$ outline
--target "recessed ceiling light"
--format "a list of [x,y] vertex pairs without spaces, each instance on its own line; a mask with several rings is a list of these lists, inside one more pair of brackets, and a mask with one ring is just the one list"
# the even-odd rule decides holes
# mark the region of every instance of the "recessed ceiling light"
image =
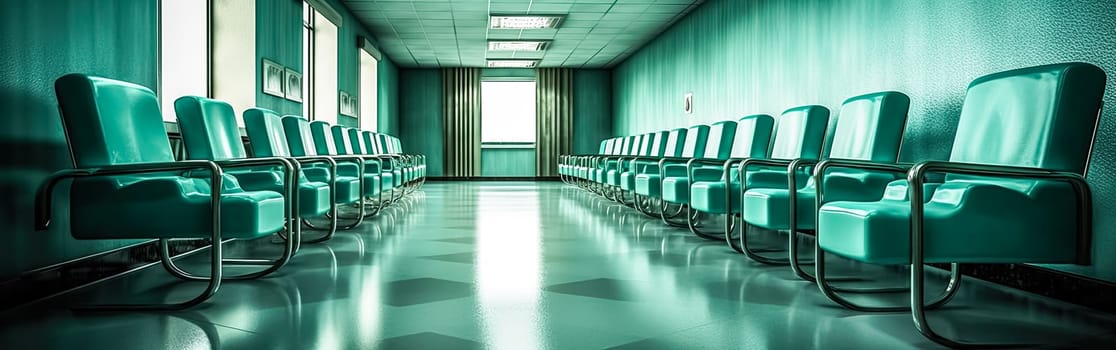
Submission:
[[546,41],[488,41],[488,51],[542,51],[545,47],[547,43]]
[[495,15],[490,17],[490,29],[529,29],[552,28],[556,28],[563,16],[521,16],[517,15],[511,16],[497,16]]
[[488,60],[488,67],[493,68],[533,68],[537,65],[538,61],[536,60]]

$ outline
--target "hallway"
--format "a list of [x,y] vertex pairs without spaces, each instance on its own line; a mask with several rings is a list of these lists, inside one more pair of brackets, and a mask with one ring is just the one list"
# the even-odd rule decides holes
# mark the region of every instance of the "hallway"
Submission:
[[[715,242],[706,242],[681,229],[669,228],[632,210],[569,186],[551,182],[433,182],[357,230],[342,232],[325,244],[306,245],[284,270],[266,279],[222,284],[221,292],[200,307],[177,313],[74,314],[58,305],[83,303],[95,299],[119,301],[131,295],[156,296],[175,301],[197,292],[204,284],[178,282],[156,266],[70,294],[61,301],[40,302],[0,315],[0,349],[139,349],[156,348],[347,349],[370,348],[431,349],[482,348],[502,349],[689,348],[742,349],[894,349],[939,347],[910,327],[909,313],[869,314],[844,309],[828,301],[813,285],[796,279],[790,269],[756,264]],[[992,339],[1054,344],[1059,347],[1109,347],[1116,341],[1116,317],[967,278],[956,300],[934,319],[942,330]],[[279,244],[259,243],[229,245],[228,257],[245,251],[278,250]],[[907,274],[894,273],[893,281],[903,281]],[[184,260],[204,261],[204,253]]]

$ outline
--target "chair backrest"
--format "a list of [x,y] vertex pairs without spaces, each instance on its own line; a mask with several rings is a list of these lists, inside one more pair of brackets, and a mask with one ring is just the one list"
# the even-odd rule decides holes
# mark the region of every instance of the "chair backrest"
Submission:
[[392,136],[391,137],[393,148],[397,153],[401,153],[402,155],[403,151],[401,141],[399,138]]
[[701,157],[705,159],[727,159],[731,150],[738,124],[734,121],[721,121],[712,124],[710,127],[704,152]]
[[623,146],[623,142],[624,140],[625,139],[617,137],[619,138],[614,138],[614,141],[611,149],[608,154],[611,155],[617,155],[621,153],[621,150]]
[[761,158],[766,157],[774,122],[774,118],[769,115],[763,114],[744,116],[737,121],[736,131],[730,154],[730,158]]
[[784,112],[780,118],[771,155],[772,159],[794,159],[798,158],[811,159],[819,159],[828,123],[829,111],[826,107],[815,105],[790,108]]
[[962,109],[950,161],[1032,167],[1083,174],[1086,169],[1102,102],[1106,80],[1105,72],[1096,66],[1085,63],[1065,63],[1024,68],[979,77],[970,84]]
[[286,136],[289,151],[292,156],[307,156],[326,155],[317,151],[314,138],[311,132],[309,122],[301,116],[288,115],[281,118],[282,123]]
[[695,155],[703,155],[705,151],[707,137],[709,133],[710,127],[706,125],[697,125],[689,128],[686,135],[680,156],[682,157],[689,158],[695,157]]
[[331,129],[332,125],[325,121],[313,121],[309,123],[311,133],[314,141],[313,145],[319,155],[335,155],[339,154],[334,140],[332,131]]
[[88,168],[124,164],[175,161],[162,119],[157,96],[149,88],[126,82],[78,74],[68,74],[55,80],[55,88],[64,129],[75,167]]
[[601,140],[601,142],[598,150],[598,154],[605,154],[605,152],[610,148],[608,148],[611,144],[611,139]]
[[647,156],[651,155],[652,149],[652,144],[654,140],[656,134],[653,133],[643,134],[643,138],[637,155],[642,156]]
[[345,131],[347,135],[347,141],[349,142],[350,148],[354,154],[371,154],[367,150],[363,142],[361,134],[361,130],[356,128],[347,128]]
[[383,154],[382,153],[378,144],[376,141],[378,137],[376,133],[369,131],[361,131],[361,135],[363,142],[365,148],[366,154],[377,155]]
[[910,101],[908,96],[899,92],[887,91],[857,96],[847,99],[842,105],[831,140],[829,158],[838,159],[848,159],[892,163],[897,160],[906,123]]
[[270,110],[258,108],[250,108],[243,113],[246,131],[249,139],[249,144],[252,149],[253,155],[257,157],[285,157],[290,156],[287,139],[283,127],[281,118],[274,112]]
[[339,125],[332,125],[330,128],[331,137],[337,154],[344,155],[358,154],[352,147],[348,136],[347,127]]
[[638,155],[642,146],[644,138],[644,135],[637,135],[633,137],[632,142],[626,154],[630,156]]
[[682,156],[688,133],[688,129],[682,128],[674,129],[668,132],[665,145],[664,146],[664,150],[663,157],[680,157]]
[[651,140],[648,144],[647,156],[660,157],[664,155],[666,147],[666,140],[668,135],[668,131],[659,131],[651,134]]
[[241,158],[247,158],[239,132],[239,128],[236,121],[236,114],[231,105],[221,101],[195,96],[183,96],[174,101],[174,106],[188,159],[203,160],[221,160]]

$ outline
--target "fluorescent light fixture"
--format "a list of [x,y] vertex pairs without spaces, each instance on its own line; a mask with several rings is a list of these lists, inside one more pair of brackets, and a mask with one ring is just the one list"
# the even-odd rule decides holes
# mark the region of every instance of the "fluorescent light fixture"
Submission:
[[488,60],[486,65],[490,68],[534,68],[537,64],[539,60]]
[[544,50],[547,43],[546,41],[488,41],[488,51],[540,51]]
[[502,15],[494,15],[490,17],[490,29],[529,29],[556,28],[559,23],[564,17],[551,15],[545,16],[540,16],[512,15],[508,16]]

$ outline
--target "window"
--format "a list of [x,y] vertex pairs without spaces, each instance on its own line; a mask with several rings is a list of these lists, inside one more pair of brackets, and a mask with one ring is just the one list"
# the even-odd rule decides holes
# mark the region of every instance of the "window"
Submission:
[[378,132],[378,119],[377,96],[378,92],[377,83],[377,69],[378,61],[367,50],[358,50],[360,57],[359,104],[358,105],[360,117],[360,129]]
[[159,39],[160,61],[160,71],[158,92],[164,121],[177,121],[173,102],[180,97],[189,95],[209,97],[209,5],[207,0],[174,0],[160,2],[160,35]]
[[339,110],[338,78],[338,26],[321,12],[308,3],[304,3],[304,17],[309,18],[309,23],[304,23],[304,36],[308,37],[308,50],[304,50],[304,67],[311,67],[303,78],[310,95],[307,99],[311,103],[303,108],[307,118],[311,120],[321,120],[336,124]]
[[481,94],[482,112],[482,143],[497,143],[504,142],[535,143],[535,132],[536,112],[535,108],[536,82],[532,81],[483,81]]

